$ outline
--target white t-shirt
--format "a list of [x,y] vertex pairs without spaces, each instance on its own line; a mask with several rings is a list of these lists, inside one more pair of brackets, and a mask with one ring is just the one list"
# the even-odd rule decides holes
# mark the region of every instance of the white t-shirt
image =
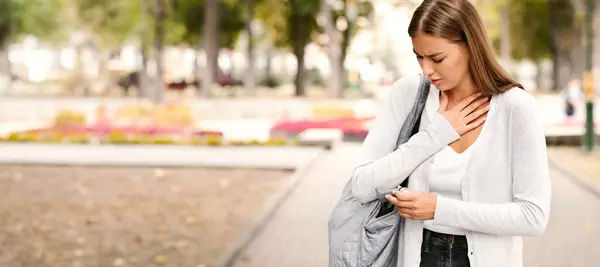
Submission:
[[[473,144],[462,153],[457,153],[452,147],[447,146],[434,155],[434,161],[430,169],[428,177],[429,187],[431,193],[451,199],[459,200],[463,200],[462,195],[462,183],[463,179],[467,174],[467,169],[471,156],[471,152],[478,143],[477,139]],[[467,230],[459,228],[441,225],[435,225],[432,220],[424,221],[424,228],[435,232],[447,234],[460,235],[466,235]],[[439,107],[439,103],[433,103],[435,101],[427,99],[433,102],[428,104],[432,107],[436,107],[427,111],[427,115],[431,118],[435,115]],[[490,110],[493,108],[495,101],[494,97],[490,102]],[[489,112],[486,120],[494,119],[489,116],[493,113]],[[484,132],[486,124],[484,124],[480,134]]]

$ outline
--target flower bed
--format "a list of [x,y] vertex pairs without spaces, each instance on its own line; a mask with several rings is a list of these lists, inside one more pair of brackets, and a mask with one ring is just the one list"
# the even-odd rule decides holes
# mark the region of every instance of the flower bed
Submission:
[[45,128],[13,133],[4,138],[0,139],[3,142],[27,142],[56,143],[93,144],[168,144],[191,145],[207,145],[211,146],[228,145],[242,146],[259,145],[272,145],[276,146],[293,145],[297,145],[297,142],[283,139],[273,139],[262,142],[257,140],[224,140],[222,132],[212,131],[205,131],[193,129],[188,129],[157,127],[129,127],[85,126],[66,126],[60,127]]
[[309,129],[340,129],[344,134],[359,135],[366,135],[368,132],[368,128],[367,124],[372,121],[372,118],[338,118],[340,119],[320,120],[309,120],[289,121],[285,121],[277,123],[271,128],[271,132],[280,132],[292,134],[298,134]]

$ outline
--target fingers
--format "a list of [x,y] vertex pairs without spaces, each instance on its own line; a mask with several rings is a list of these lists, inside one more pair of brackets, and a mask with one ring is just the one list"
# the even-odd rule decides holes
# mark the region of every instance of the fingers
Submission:
[[482,95],[483,94],[479,92],[471,95],[460,102],[456,107],[457,109],[461,111],[471,104],[474,101]]
[[411,210],[404,209],[398,208],[397,209],[397,210],[401,216],[407,219],[414,219],[414,215],[413,215]]
[[398,208],[406,209],[407,210],[415,209],[413,201],[411,200],[402,199],[397,196],[401,195],[399,196],[403,195],[397,191],[392,195],[386,195],[386,199],[396,206]]
[[399,206],[401,201],[399,200],[395,197],[391,195],[387,195],[385,196],[388,201],[396,206]]
[[463,116],[466,116],[470,114],[476,110],[480,107],[485,104],[488,104],[490,99],[489,97],[484,97],[471,102],[468,106],[463,109],[462,108],[461,114],[463,114]]
[[484,123],[487,117],[487,115],[484,115],[484,116],[474,121],[469,124],[466,125],[465,130],[464,132],[468,132],[478,127]]
[[394,191],[392,192],[395,197],[401,201],[411,201],[415,199],[415,195],[410,191],[406,190],[404,191]]
[[490,107],[490,106],[489,102],[485,107],[478,109],[471,113],[465,117],[465,120],[467,123],[468,124],[480,117],[489,111]]

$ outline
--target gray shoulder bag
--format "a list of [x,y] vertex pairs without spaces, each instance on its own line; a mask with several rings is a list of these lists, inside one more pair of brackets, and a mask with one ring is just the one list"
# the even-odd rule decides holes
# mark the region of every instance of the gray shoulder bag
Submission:
[[[385,199],[384,194],[379,194],[379,199],[363,204],[359,203],[352,195],[351,181],[348,181],[330,217],[328,225],[329,235],[329,267],[397,267],[398,260],[400,231],[405,219],[397,213],[394,206]],[[430,87],[430,81],[422,74],[415,103],[400,130],[397,141],[396,148],[408,141],[410,137],[418,132],[421,116],[425,106]],[[400,186],[404,187],[408,186],[408,176]]]

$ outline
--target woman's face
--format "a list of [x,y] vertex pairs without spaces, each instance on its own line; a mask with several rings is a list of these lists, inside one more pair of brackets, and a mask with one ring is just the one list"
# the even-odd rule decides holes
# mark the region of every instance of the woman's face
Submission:
[[469,69],[469,54],[468,50],[464,44],[459,44],[451,42],[443,38],[420,33],[412,38],[413,50],[416,55],[423,72],[437,89],[444,91],[452,89],[465,82],[466,78],[470,78]]

